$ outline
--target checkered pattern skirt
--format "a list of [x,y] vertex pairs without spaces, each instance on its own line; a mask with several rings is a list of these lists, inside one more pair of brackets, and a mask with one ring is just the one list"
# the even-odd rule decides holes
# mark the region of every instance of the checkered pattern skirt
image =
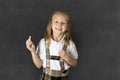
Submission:
[[41,75],[40,80],[69,80],[68,76],[64,76],[60,77],[52,76],[43,72],[42,77]]

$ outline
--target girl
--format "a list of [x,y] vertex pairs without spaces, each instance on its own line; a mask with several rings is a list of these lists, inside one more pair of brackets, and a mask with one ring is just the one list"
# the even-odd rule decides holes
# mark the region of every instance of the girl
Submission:
[[43,72],[42,76],[40,80],[69,80],[68,78],[69,70],[70,66],[76,66],[77,64],[78,55],[75,44],[74,43],[71,39],[70,36],[70,20],[68,14],[64,12],[60,11],[56,11],[51,17],[49,20],[46,32],[45,33],[44,38],[40,40],[40,41],[35,51],[35,46],[33,42],[29,39],[26,42],[26,46],[27,48],[31,53],[33,61],[36,67],[39,68],[43,67]]

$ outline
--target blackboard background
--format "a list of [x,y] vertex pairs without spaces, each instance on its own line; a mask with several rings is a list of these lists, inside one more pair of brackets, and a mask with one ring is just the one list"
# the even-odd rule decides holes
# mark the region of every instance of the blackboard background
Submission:
[[37,69],[34,65],[32,61],[31,56],[29,52],[26,48],[25,46],[25,42],[29,35],[31,35],[32,39],[35,44],[36,45],[43,36],[44,31],[45,31],[48,20],[48,19],[52,13],[56,10],[62,10],[66,11],[70,15],[72,23],[72,29],[71,33],[73,40],[76,44],[78,51],[79,55],[78,66],[74,68],[71,68],[70,76],[72,80],[120,80],[120,4],[119,6],[120,2],[119,0],[0,0],[0,80],[38,80],[40,74],[42,70]]

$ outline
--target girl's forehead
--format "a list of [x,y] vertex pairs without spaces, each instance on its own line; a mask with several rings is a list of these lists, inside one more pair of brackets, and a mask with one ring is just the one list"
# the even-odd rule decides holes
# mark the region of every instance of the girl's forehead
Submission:
[[55,19],[59,18],[63,19],[68,20],[68,16],[63,14],[58,13],[60,14],[55,14],[53,15],[52,20]]

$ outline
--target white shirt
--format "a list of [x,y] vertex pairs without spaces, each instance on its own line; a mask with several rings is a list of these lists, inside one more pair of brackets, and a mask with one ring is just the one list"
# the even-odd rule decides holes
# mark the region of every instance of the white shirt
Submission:
[[[58,42],[57,42],[52,39],[51,40],[49,48],[50,54],[50,55],[55,56],[59,56],[59,51],[63,49],[64,43],[64,38],[63,38]],[[46,39],[42,38],[39,43],[37,47],[36,52],[39,56],[40,58],[43,62],[43,68],[46,68],[46,51],[45,44],[45,40]],[[68,54],[69,54],[71,58],[78,59],[78,54],[76,48],[76,47],[73,41],[70,40],[70,44],[68,46],[67,44],[67,49],[66,50]],[[60,64],[59,60],[50,60],[50,68],[53,70],[61,70]],[[66,62],[64,62],[65,70],[68,70],[70,67]]]

